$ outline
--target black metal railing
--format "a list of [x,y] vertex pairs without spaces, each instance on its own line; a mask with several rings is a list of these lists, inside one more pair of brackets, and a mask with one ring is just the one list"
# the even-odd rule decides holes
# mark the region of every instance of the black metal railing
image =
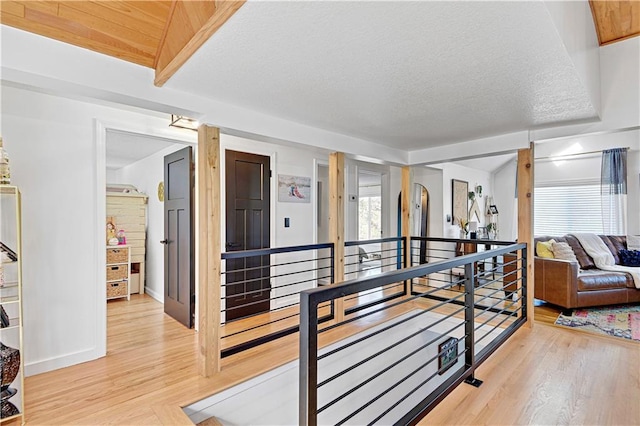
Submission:
[[[344,264],[345,268],[345,280],[360,278],[376,275],[386,272],[401,269],[407,266],[404,251],[406,237],[391,237],[379,239],[354,241],[345,242]],[[345,315],[368,309],[374,306],[403,296],[407,293],[408,282],[392,283],[383,287],[361,292],[344,298]]]
[[[411,265],[415,265],[434,262],[468,254],[480,252],[488,252],[493,249],[515,244],[511,241],[503,241],[479,239],[461,239],[422,237],[411,237],[410,246]],[[505,260],[502,255],[488,257],[476,262],[473,266],[476,278],[476,304],[480,307],[488,307],[492,309],[491,305],[499,300],[502,282],[516,273],[510,270],[515,266],[513,261]],[[427,288],[438,288],[442,290],[430,292],[428,297],[438,300],[447,300],[450,294],[449,290],[453,291],[460,290],[465,280],[465,271],[461,266],[430,275],[429,280],[418,278],[411,280],[411,290],[412,294],[424,293]],[[507,289],[508,296],[519,297],[511,292]],[[458,300],[453,303],[464,304],[464,301]],[[506,268],[508,273],[503,273]]]
[[[287,335],[297,332],[299,328],[299,295],[301,291],[334,282],[334,245],[330,243],[321,244],[227,252],[222,254],[223,266],[221,290],[221,357],[228,356]],[[321,322],[333,318],[333,304],[327,303],[322,308]]]
[[[299,423],[303,425],[328,424],[410,424],[421,418],[463,381],[478,384],[473,372],[526,321],[527,282],[526,269],[527,250],[526,244],[512,244],[495,249],[417,265],[412,267],[348,281],[334,286],[305,290],[301,294],[299,413]],[[446,300],[437,300],[430,297],[443,288],[426,285],[415,289],[414,293],[355,317],[319,329],[320,306],[334,300],[395,283],[419,279],[428,281],[453,268],[464,268],[464,279],[458,291],[450,291],[457,283],[442,283],[450,292]],[[494,257],[502,258],[502,270],[496,268],[494,279],[479,283],[480,272],[476,265]],[[479,309],[475,294],[485,289],[497,300]]]

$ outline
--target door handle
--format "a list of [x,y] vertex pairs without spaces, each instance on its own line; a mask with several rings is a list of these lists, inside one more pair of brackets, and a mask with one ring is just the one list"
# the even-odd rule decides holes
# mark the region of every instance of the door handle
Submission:
[[226,247],[229,249],[230,248],[236,248],[241,247],[241,243],[231,242],[230,243],[226,243]]
[[165,245],[169,243],[168,239],[165,239],[160,241],[161,244],[165,244]]

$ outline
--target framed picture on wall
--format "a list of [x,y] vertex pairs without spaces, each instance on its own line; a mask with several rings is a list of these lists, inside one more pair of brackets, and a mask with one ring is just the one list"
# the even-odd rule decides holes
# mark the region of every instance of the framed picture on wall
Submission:
[[468,222],[468,182],[455,179],[452,179],[452,210],[453,224],[459,224],[461,218],[466,222]]

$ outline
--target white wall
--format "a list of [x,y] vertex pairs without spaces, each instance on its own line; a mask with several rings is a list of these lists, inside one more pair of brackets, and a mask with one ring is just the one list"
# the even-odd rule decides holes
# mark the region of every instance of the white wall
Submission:
[[[484,213],[486,209],[486,201],[488,196],[494,195],[491,184],[491,173],[484,171],[470,168],[451,163],[442,164],[443,196],[442,195],[444,215],[441,219],[444,237],[458,238],[460,228],[452,222],[446,222],[446,214],[452,214],[451,210],[452,206],[452,179],[462,180],[468,182],[469,192],[478,184],[483,187],[483,196],[479,201],[480,212]],[[485,216],[482,214],[478,226],[485,226]],[[472,206],[469,201],[467,211]],[[499,211],[501,206],[497,206]]]
[[[278,202],[277,185],[278,174],[309,177],[314,178],[314,160],[328,161],[328,152],[323,154],[309,150],[304,147],[297,148],[284,146],[233,136],[226,134],[221,134],[221,166],[222,186],[226,186],[224,161],[225,157],[224,151],[228,149],[263,155],[271,157],[271,168],[273,175],[271,182],[272,193],[271,202],[271,220],[272,224],[271,233],[271,247],[281,247],[308,244],[313,244],[315,222],[313,221],[315,205],[312,201],[316,190],[314,181],[311,186],[311,198],[309,203],[300,203]],[[223,239],[225,232],[224,227],[225,219],[224,208],[222,207],[222,233]],[[290,218],[290,228],[284,228],[284,217]],[[226,201],[222,199],[223,207]]]
[[515,241],[517,238],[517,199],[515,198],[517,167],[517,162],[515,159],[507,163],[492,174],[494,202],[498,209],[499,213],[497,220],[500,240],[509,241]]
[[158,200],[157,193],[158,183],[164,180],[164,157],[184,147],[186,145],[177,144],[166,148],[150,156],[115,171],[113,180],[107,183],[133,184],[140,192],[148,195],[147,214],[145,269],[146,275],[145,292],[160,302],[164,302],[164,246],[158,242],[164,239],[164,204]]
[[104,228],[104,219],[98,223],[99,202],[104,213],[104,190],[100,201],[96,192],[98,175],[96,168],[95,118],[104,122],[125,123],[167,133],[167,122],[155,115],[129,111],[3,86],[2,99],[2,135],[11,159],[13,181],[23,191],[24,356],[27,374],[34,374],[90,360],[104,355],[106,348],[106,308],[104,278],[105,262],[103,237],[97,238]]

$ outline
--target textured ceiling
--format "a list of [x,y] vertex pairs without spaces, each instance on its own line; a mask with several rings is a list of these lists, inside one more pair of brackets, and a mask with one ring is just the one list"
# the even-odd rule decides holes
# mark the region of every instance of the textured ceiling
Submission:
[[248,2],[188,61],[166,86],[306,124],[406,150],[413,150],[571,121],[595,118],[597,114],[543,2]]
[[107,130],[106,145],[106,168],[112,170],[119,169],[152,155],[179,142],[151,136],[125,132]]

